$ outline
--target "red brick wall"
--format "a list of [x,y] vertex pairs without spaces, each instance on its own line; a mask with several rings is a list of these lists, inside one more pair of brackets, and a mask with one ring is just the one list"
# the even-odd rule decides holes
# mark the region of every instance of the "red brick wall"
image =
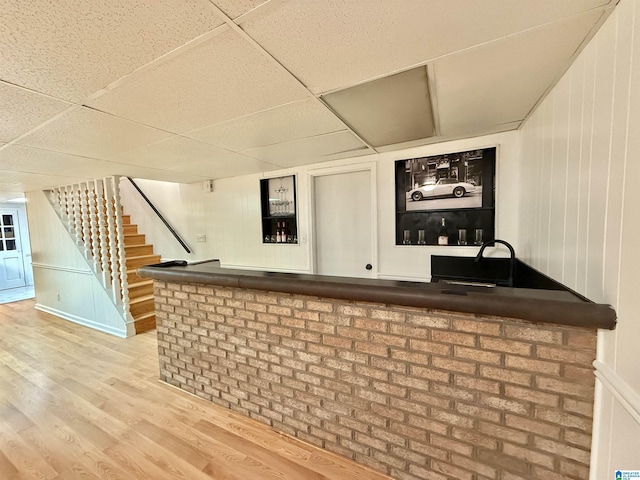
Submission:
[[466,314],[230,288],[157,282],[155,286],[161,380],[265,423],[278,430],[373,467],[401,480],[455,480],[588,479],[594,379],[591,363],[595,357],[596,331],[552,325],[536,325],[511,319],[478,317]]

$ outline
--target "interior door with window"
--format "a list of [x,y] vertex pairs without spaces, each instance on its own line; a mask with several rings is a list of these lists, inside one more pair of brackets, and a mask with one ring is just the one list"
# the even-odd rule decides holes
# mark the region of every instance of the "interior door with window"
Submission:
[[0,209],[0,290],[26,286],[24,266],[20,242],[18,219],[18,211],[9,209]]

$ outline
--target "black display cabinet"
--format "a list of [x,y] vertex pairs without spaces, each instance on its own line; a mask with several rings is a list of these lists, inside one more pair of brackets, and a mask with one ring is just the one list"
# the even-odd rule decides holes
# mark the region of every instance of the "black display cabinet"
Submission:
[[266,244],[298,244],[296,196],[296,178],[294,174],[289,176],[279,177],[260,180],[262,223],[262,241]]
[[396,245],[439,245],[443,219],[445,224],[444,231],[447,238],[447,245],[479,245],[495,238],[495,181],[496,147],[402,160],[395,162],[396,198],[396,230],[395,235]]

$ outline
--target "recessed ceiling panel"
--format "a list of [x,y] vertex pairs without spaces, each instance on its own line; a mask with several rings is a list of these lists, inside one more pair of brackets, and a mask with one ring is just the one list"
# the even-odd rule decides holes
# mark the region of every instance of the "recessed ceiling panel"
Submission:
[[117,157],[116,161],[136,165],[164,169],[174,169],[183,166],[204,161],[211,160],[226,156],[229,152],[202,142],[179,136],[173,136],[173,137],[143,148],[127,152]]
[[303,165],[328,160],[325,157],[344,152],[363,150],[368,148],[364,143],[349,131],[344,131],[298,140],[250,150],[243,153],[252,157],[283,167]]
[[303,98],[309,94],[293,79],[256,50],[236,33],[228,29],[208,41],[151,69],[142,71],[127,82],[90,103],[98,109],[177,133],[181,133],[266,109]]
[[80,101],[118,79],[192,39],[221,25],[222,21],[207,0],[176,1],[123,0],[108,2],[97,2],[93,0],[79,0],[71,2],[52,2],[48,0],[0,1],[2,24],[0,31],[0,49],[2,56],[0,79],[71,101]]
[[340,120],[323,105],[315,99],[306,99],[301,101],[281,106],[244,117],[190,132],[186,135],[193,138],[234,151],[239,151],[337,131],[344,130],[345,126]]
[[0,82],[0,140],[10,141],[29,131],[41,123],[61,112],[70,106],[70,104],[33,92],[2,82]]
[[425,66],[336,92],[323,97],[324,101],[362,138],[374,147],[388,145],[430,137],[434,135],[434,125]]
[[225,156],[175,168],[174,170],[187,174],[193,174],[202,175],[209,179],[217,179],[250,174],[258,173],[275,170],[281,167],[246,156],[233,153]]
[[559,76],[582,41],[600,18],[602,12],[594,11],[524,33],[515,37],[475,48],[435,62],[435,69],[441,134],[445,135],[476,131],[488,127],[523,120],[538,100]]
[[364,2],[337,0],[283,2],[263,14],[242,23],[242,28],[303,82],[316,94],[346,87],[427,62],[438,57],[572,15],[606,2],[602,0],[520,0],[444,1],[440,0]]
[[169,133],[112,116],[107,114],[83,107],[77,107],[49,124],[20,140],[19,144],[55,151],[103,159],[112,157],[122,152],[150,144],[171,136]]

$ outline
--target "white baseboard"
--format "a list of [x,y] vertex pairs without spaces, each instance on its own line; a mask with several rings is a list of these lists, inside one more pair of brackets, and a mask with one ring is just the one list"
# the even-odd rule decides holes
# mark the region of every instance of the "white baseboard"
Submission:
[[595,370],[595,375],[602,384],[625,409],[633,418],[640,425],[640,395],[608,365],[596,359],[593,363]]
[[122,338],[127,338],[129,332],[125,324],[122,329],[98,323],[94,321],[67,313],[48,306],[37,303],[35,306],[36,309],[56,316],[80,325]]

